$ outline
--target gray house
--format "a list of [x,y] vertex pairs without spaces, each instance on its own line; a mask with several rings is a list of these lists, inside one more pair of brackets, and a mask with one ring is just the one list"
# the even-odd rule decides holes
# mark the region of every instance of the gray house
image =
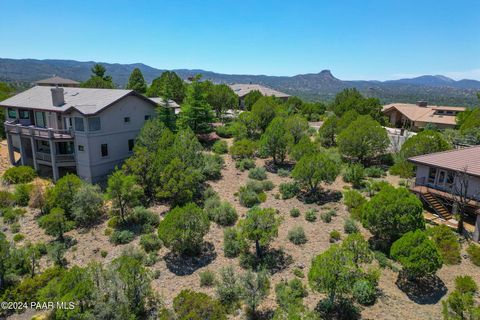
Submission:
[[[107,174],[132,154],[135,139],[146,120],[154,116],[157,103],[131,90],[109,89],[92,89],[72,87],[63,88],[59,87],[36,86],[15,96],[0,102],[0,107],[6,108],[5,129],[8,143],[10,163],[15,164],[30,165],[39,171],[51,174],[54,180],[69,172],[73,172],[86,181],[94,183],[104,180]],[[20,160],[16,161],[15,153],[20,153]]]

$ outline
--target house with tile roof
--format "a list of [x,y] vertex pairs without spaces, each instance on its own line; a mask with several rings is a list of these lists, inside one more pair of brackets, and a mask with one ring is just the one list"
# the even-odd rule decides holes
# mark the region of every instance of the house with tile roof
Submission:
[[425,204],[435,211],[440,217],[455,224],[454,214],[458,212],[460,206],[462,206],[471,219],[472,225],[476,225],[473,232],[475,241],[479,241],[480,233],[480,146],[457,149],[412,157],[407,160],[415,165],[416,175],[415,181],[411,184],[411,190],[419,196]]
[[[155,115],[157,103],[131,90],[36,86],[0,102],[0,106],[6,109],[6,120],[4,124],[8,145],[10,162],[15,165],[30,165],[38,171],[52,176],[55,181],[68,172],[75,173],[84,180],[93,183],[103,181],[110,172],[132,154],[135,139],[146,121]],[[21,158],[16,162],[16,152]]]
[[247,94],[253,91],[258,91],[264,96],[274,96],[279,99],[286,100],[290,97],[290,95],[259,84],[229,84],[230,87],[235,93],[239,98],[239,105],[243,110],[244,106],[244,99]]
[[394,103],[383,106],[382,111],[392,125],[397,128],[403,128],[413,130],[415,131],[425,127],[429,124],[435,125],[438,129],[454,128],[456,125],[456,116],[461,112],[465,111],[467,109],[463,107],[435,106],[428,106],[427,102],[421,101],[416,104]]

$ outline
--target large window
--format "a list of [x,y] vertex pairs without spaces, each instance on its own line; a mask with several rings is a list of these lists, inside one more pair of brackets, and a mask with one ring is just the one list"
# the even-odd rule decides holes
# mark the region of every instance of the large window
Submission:
[[428,182],[429,183],[435,183],[436,173],[437,173],[437,169],[435,168],[430,167],[429,169]]
[[46,126],[46,121],[45,112],[35,112],[35,124],[38,128],[39,127],[45,128]]
[[62,154],[60,155],[67,154],[73,154],[74,152],[74,146],[73,142],[58,142],[57,145],[57,154]]
[[74,120],[75,127],[75,131],[85,131],[84,125],[84,121],[83,118],[79,117],[75,117]]
[[91,131],[97,131],[101,130],[101,125],[100,118],[98,117],[91,117],[93,118],[88,118],[88,130]]
[[20,119],[24,119],[25,120],[30,119],[30,112],[25,110],[19,110],[19,117]]
[[106,144],[101,144],[101,156],[103,157],[107,157],[108,155],[108,145]]
[[12,108],[8,108],[8,117],[11,118],[15,119],[17,118],[17,114],[16,110]]

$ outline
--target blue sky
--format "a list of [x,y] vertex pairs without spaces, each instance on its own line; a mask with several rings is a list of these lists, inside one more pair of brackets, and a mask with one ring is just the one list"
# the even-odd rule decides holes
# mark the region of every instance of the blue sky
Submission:
[[329,68],[335,76],[341,79],[389,79],[426,74],[443,74],[457,79],[464,78],[480,79],[480,1],[474,0],[354,0],[281,1],[266,0],[130,1],[81,1],[11,0],[2,2],[2,12],[0,20],[0,57],[9,58],[64,59],[126,63],[140,62],[159,68],[194,68],[226,73],[249,74],[288,75],[318,72]]

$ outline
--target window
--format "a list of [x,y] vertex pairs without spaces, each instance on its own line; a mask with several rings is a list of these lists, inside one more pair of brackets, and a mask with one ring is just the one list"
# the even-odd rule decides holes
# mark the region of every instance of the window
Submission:
[[82,145],[78,145],[78,150],[80,151],[84,151],[84,146]]
[[130,123],[130,119],[131,121],[130,117],[124,117],[124,123],[127,123],[125,124]]
[[134,139],[129,139],[128,142],[128,150],[131,151],[133,150],[134,146]]
[[75,127],[75,131],[85,131],[84,125],[84,121],[83,118],[79,117],[75,117],[74,120]]
[[17,118],[17,114],[16,110],[12,108],[8,108],[8,117],[11,118]]
[[19,118],[22,119],[27,120],[25,119],[30,119],[30,112],[25,110],[19,110]]
[[39,127],[45,128],[46,126],[46,121],[45,112],[35,112],[35,124],[38,128]]
[[454,180],[455,177],[453,172],[452,171],[448,171],[447,174],[447,178],[446,183],[449,185],[453,184]]
[[88,118],[88,130],[91,131],[97,131],[101,130],[101,126],[100,119],[99,117],[94,117],[92,118]]
[[145,115],[144,119],[146,120],[144,121],[147,121],[151,119],[151,115]]
[[108,145],[106,144],[101,144],[101,156],[103,157],[107,157],[108,155]]
[[435,182],[436,174],[437,171],[436,168],[429,168],[429,172],[428,181],[429,183],[433,183]]
[[73,154],[74,152],[74,147],[73,142],[57,142],[56,145],[57,146],[56,148],[57,154]]

